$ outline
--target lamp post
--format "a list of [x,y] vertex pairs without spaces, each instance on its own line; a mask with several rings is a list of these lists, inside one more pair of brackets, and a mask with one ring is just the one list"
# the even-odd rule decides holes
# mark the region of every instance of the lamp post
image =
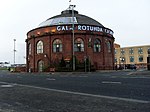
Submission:
[[16,51],[15,46],[16,39],[14,39],[14,66],[15,64],[15,55]]
[[74,49],[74,11],[75,5],[71,5],[68,7],[72,9],[72,48],[73,62],[73,71],[75,71],[75,62]]
[[125,60],[125,59],[126,58],[122,57],[123,69],[125,69],[125,63],[124,65]]
[[89,65],[89,73],[90,71],[90,56],[88,56],[89,58],[88,63],[89,63],[88,67]]
[[124,61],[125,63],[125,58],[124,57],[120,57],[120,65],[121,69],[125,69],[125,66]]
[[85,73],[87,71],[86,66],[87,61],[87,57],[85,56],[84,55],[85,67]]
[[120,59],[119,69],[122,69],[122,64],[123,60],[122,62],[123,58],[121,56]]

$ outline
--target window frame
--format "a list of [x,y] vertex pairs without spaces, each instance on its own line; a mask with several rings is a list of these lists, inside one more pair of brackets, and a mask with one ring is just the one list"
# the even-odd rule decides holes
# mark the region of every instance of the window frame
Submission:
[[101,52],[101,40],[97,38],[94,40],[94,52],[98,52],[96,53]]
[[143,54],[143,48],[141,47],[139,48],[138,49],[138,54]]
[[74,45],[74,51],[77,52],[84,52],[84,42],[82,38],[77,38],[76,40],[75,38]]
[[111,41],[107,41],[106,43],[107,45],[107,49],[108,53],[111,53],[112,52],[111,45]]
[[121,55],[124,55],[125,54],[125,50],[123,49],[121,49]]
[[58,53],[58,52],[62,52],[62,43],[61,39],[54,39],[53,44],[53,52]]
[[30,42],[28,45],[28,55],[31,55],[32,53],[32,47]]
[[134,61],[134,56],[130,56],[129,58],[131,63],[135,62]]
[[[139,56],[138,59],[139,62],[143,62],[144,60],[143,56]],[[142,59],[142,60],[141,61],[141,59]]]
[[42,54],[44,49],[43,50],[44,45],[43,41],[39,40],[36,45],[36,53],[38,54]]
[[134,49],[133,48],[129,48],[129,54],[134,54]]

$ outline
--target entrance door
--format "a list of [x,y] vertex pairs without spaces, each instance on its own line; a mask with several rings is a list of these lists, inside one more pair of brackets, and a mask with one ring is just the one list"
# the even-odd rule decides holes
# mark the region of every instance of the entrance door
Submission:
[[38,72],[43,72],[44,64],[44,63],[41,59],[38,63]]

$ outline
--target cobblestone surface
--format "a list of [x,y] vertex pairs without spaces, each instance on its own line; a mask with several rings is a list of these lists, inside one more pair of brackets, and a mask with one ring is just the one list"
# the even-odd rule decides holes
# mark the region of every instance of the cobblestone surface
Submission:
[[137,103],[133,102],[124,101],[108,99],[103,98],[91,97],[80,95],[75,95],[67,93],[61,93],[48,90],[42,90],[37,88],[31,88],[14,85],[15,86],[5,87],[0,87],[0,112],[149,112],[150,110],[150,104]]

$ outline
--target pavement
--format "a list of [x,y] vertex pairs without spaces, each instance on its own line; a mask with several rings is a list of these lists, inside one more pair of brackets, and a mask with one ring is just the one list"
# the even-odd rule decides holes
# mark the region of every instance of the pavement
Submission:
[[[129,69],[124,69],[122,70],[97,70],[96,73],[106,73],[119,72],[121,71],[126,72],[130,72],[130,75],[149,75],[150,77],[150,70],[144,69],[133,70]],[[53,74],[57,75],[61,74],[62,75],[70,75],[77,74],[75,75],[87,74],[91,74],[94,72],[50,72],[45,74],[48,74],[55,75]]]

